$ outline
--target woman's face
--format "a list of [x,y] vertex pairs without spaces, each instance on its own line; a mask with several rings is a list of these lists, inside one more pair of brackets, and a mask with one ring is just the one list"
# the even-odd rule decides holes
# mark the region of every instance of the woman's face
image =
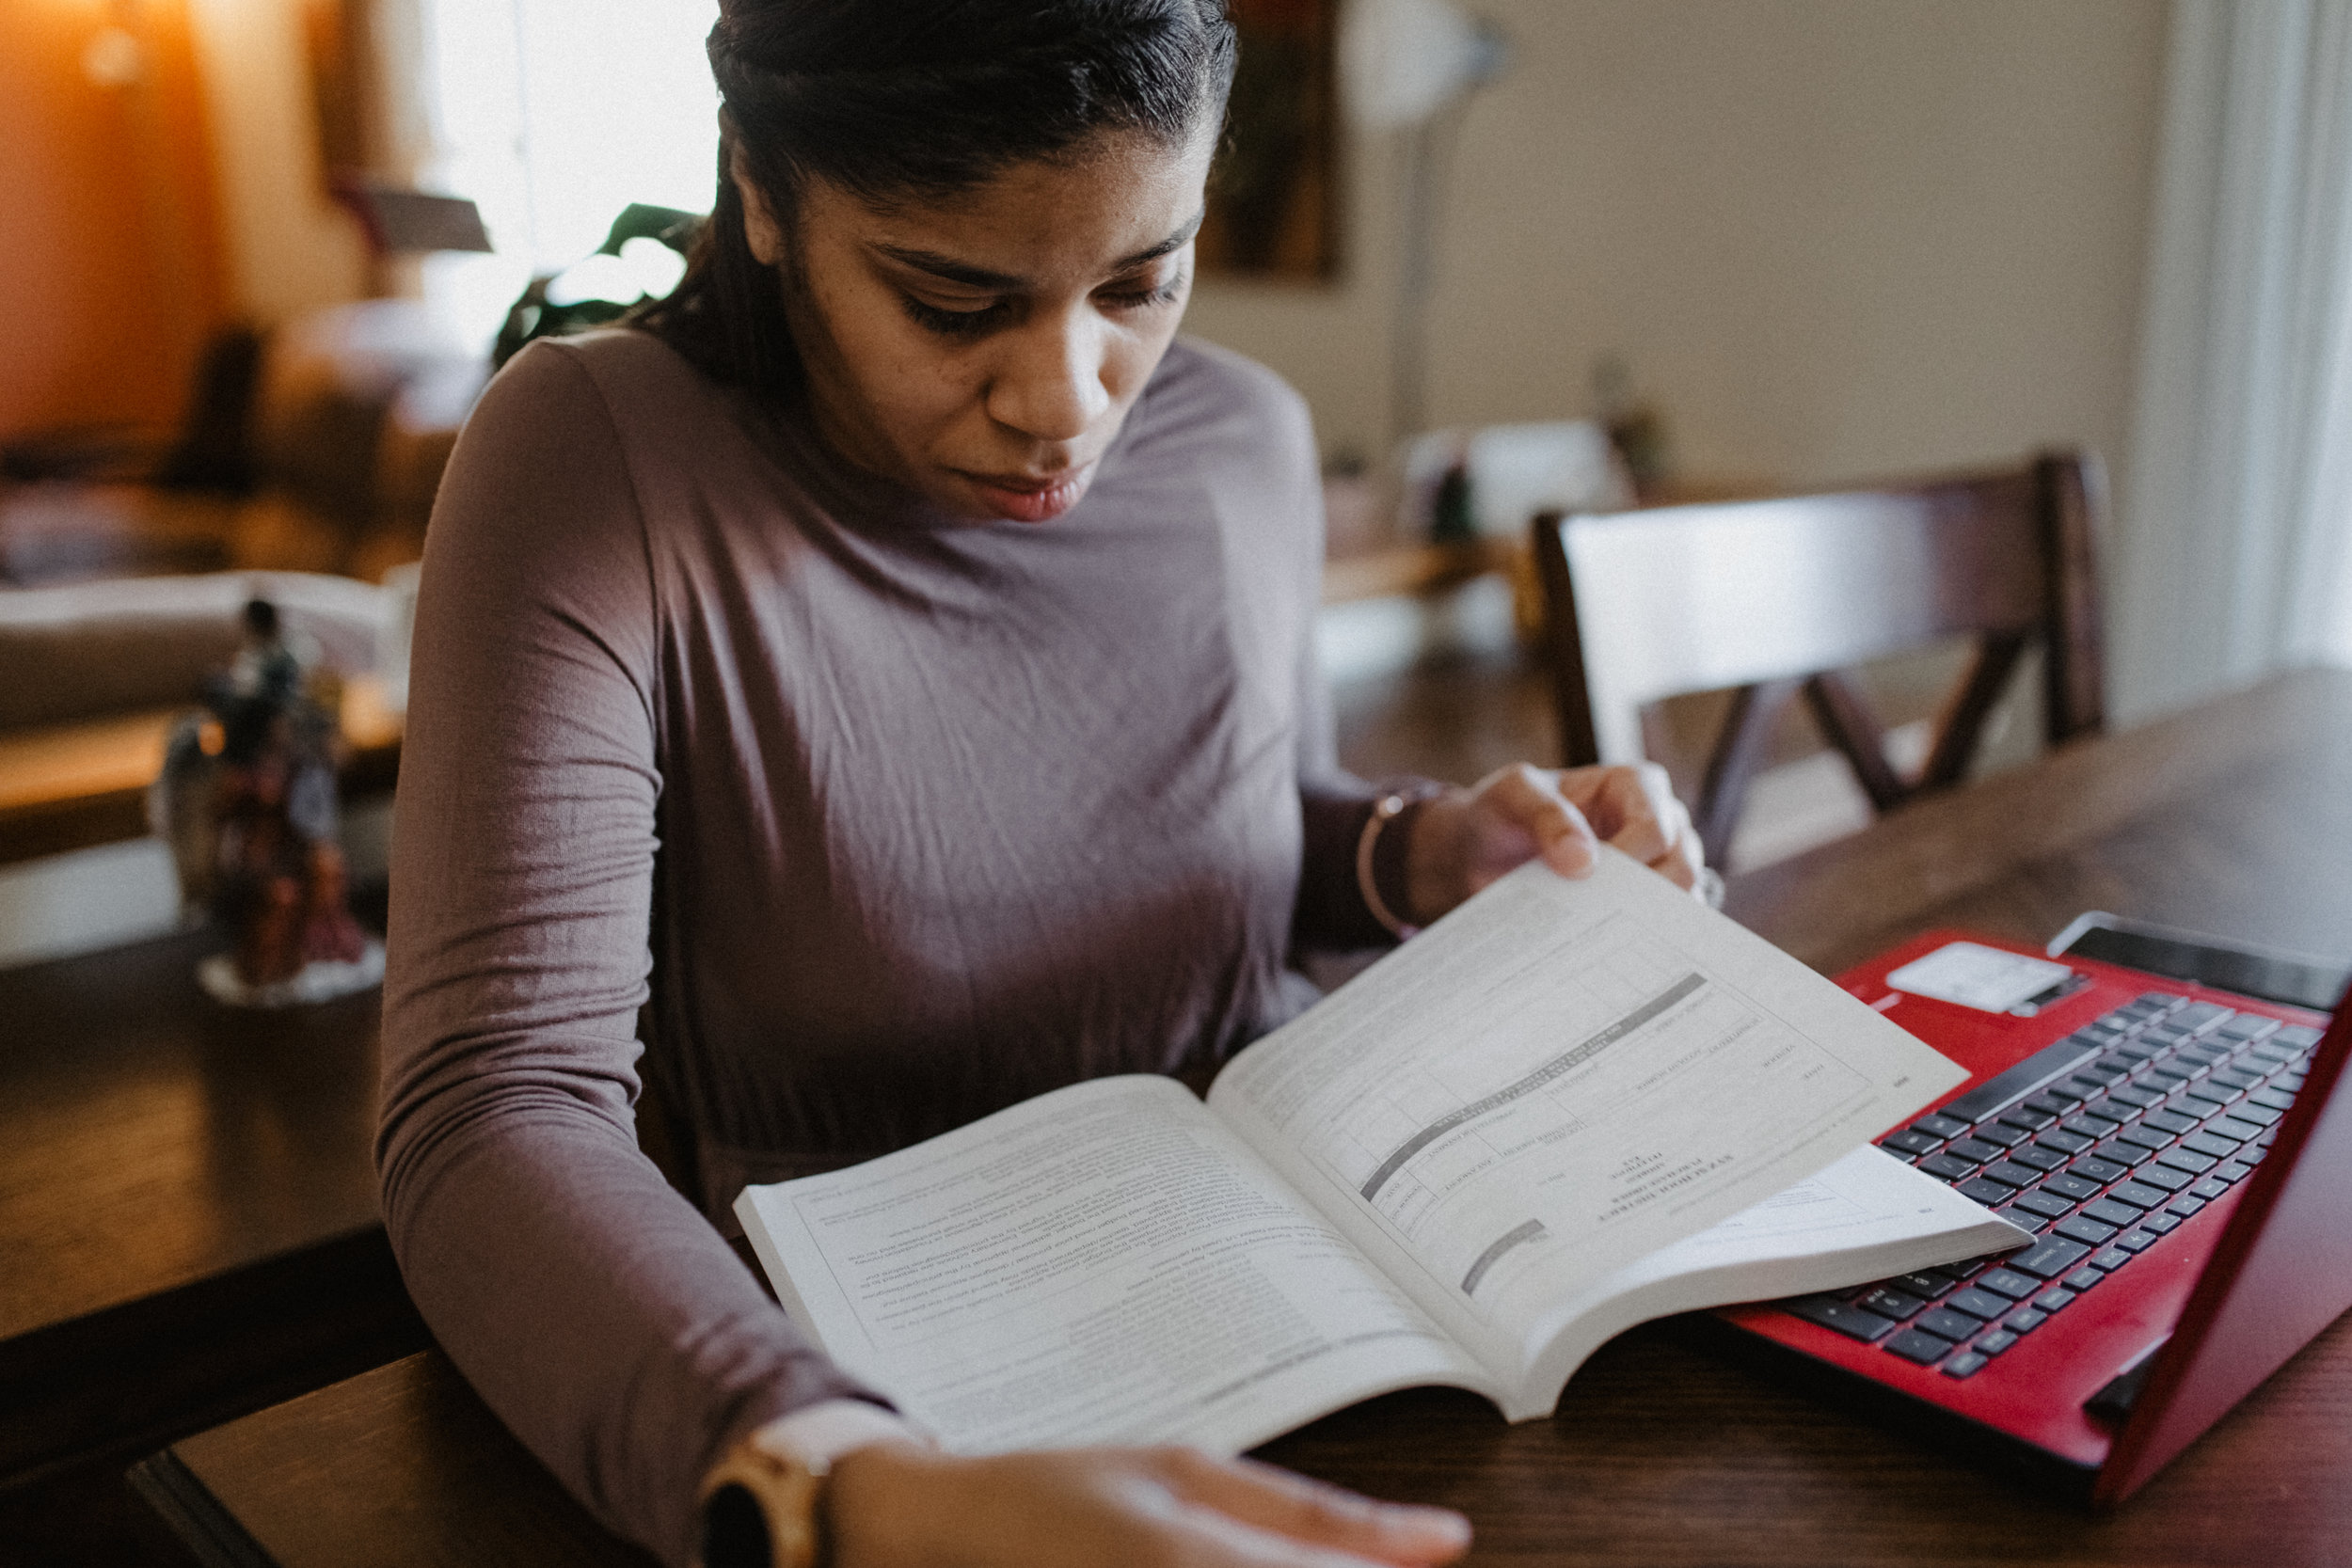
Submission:
[[1177,149],[1142,135],[1106,134],[1063,160],[1017,164],[979,187],[946,200],[871,205],[818,180],[803,191],[788,235],[738,167],[753,253],[781,272],[790,329],[804,362],[818,429],[839,453],[860,467],[899,481],[954,515],[1045,523],[1074,505],[1173,336],[1189,293],[1193,245],[1214,140],[1214,128]]

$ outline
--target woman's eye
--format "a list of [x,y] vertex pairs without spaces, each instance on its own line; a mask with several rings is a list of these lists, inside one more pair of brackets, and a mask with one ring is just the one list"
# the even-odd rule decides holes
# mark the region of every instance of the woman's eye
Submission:
[[902,305],[913,321],[926,329],[946,337],[971,338],[984,334],[1002,322],[1009,312],[1009,302],[999,300],[973,309],[948,309],[928,303],[911,294],[901,294]]
[[1150,309],[1173,303],[1181,294],[1184,279],[1181,274],[1158,285],[1131,284],[1116,285],[1102,292],[1097,297],[1116,309]]

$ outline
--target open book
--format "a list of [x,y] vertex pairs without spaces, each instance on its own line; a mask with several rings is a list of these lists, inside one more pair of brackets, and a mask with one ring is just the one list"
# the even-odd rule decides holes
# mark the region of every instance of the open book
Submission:
[[1071,1085],[847,1171],[745,1189],[735,1208],[787,1310],[838,1361],[962,1453],[1101,1442],[1179,1441],[1236,1452],[1346,1404],[1404,1386],[1451,1384],[1486,1395],[1512,1420],[1549,1414],[1572,1370],[1608,1338],[1646,1318],[1709,1306],[1836,1288],[2025,1243],[2026,1233],[1866,1141],[1963,1080],[1962,1069],[1827,981],[1613,850],[1587,881],[1524,866],[1225,1067],[1203,1102],[1171,1080],[1132,1075]]

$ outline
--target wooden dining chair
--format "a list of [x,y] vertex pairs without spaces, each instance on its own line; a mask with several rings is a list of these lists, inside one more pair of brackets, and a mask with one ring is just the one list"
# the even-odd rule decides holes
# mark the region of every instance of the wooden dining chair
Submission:
[[[1721,864],[1776,716],[1800,694],[1878,811],[1965,779],[1992,714],[2028,642],[2042,643],[2046,739],[2054,745],[2104,729],[2102,614],[2092,552],[2104,502],[2104,477],[2096,457],[2072,451],[2044,452],[2021,467],[1837,492],[1595,515],[1538,515],[1533,526],[1565,759],[1569,766],[1641,760],[1644,707],[1680,693],[1737,689],[1729,715],[1714,742],[1693,815],[1711,863]],[[1975,657],[1942,708],[1924,766],[1908,776],[1888,761],[1883,726],[1845,671],[1867,660],[1963,635],[1974,636]]]

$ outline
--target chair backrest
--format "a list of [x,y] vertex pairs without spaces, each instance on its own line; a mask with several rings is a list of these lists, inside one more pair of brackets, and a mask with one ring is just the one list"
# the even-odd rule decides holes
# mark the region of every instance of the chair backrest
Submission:
[[[1831,493],[1591,515],[1539,515],[1534,527],[1565,758],[1570,766],[1642,757],[1641,709],[1668,696],[1733,687],[1740,694],[1712,755],[1694,816],[1711,858],[1720,862],[1775,714],[1801,691],[1878,809],[1964,779],[1989,718],[2028,641],[2044,643],[2045,734],[2053,744],[2104,729],[2102,632],[2093,550],[2105,484],[2095,457],[2067,451],[2042,454],[2022,467]],[[1977,639],[1975,661],[1941,714],[1926,765],[1915,777],[1899,776],[1887,759],[1879,724],[1841,669],[1964,633]]]

